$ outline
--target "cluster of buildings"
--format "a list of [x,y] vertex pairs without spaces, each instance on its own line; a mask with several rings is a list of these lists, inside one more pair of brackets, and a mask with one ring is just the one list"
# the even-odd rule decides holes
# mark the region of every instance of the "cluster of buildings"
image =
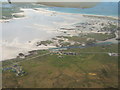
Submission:
[[16,64],[12,66],[12,70],[10,70],[16,74],[16,76],[22,76],[27,73],[23,70],[22,66]]
[[105,33],[110,34],[111,32],[111,30],[107,29],[107,30],[104,28],[112,25],[116,25],[115,26],[118,24],[112,21],[106,20],[107,19],[103,20],[99,20],[101,19],[96,20],[95,18],[95,20],[93,19],[94,20],[90,19],[88,20],[86,21],[88,22],[80,23],[73,25],[73,27],[69,28],[60,28],[60,31],[64,32],[65,30],[66,34],[75,35],[79,33],[79,34],[84,33],[82,34],[87,33],[98,33],[107,34]]
[[109,56],[120,56],[120,54],[118,53],[108,53]]
[[9,70],[14,73],[17,75],[15,76],[22,76],[27,73],[23,70],[22,66],[21,66],[17,64],[14,65],[10,67],[3,68],[3,71],[5,71]]
[[37,54],[37,50],[32,50],[34,51],[30,51],[27,53],[26,54],[20,53],[19,54],[17,57],[18,58],[23,59],[29,56]]
[[53,50],[52,52],[51,50],[51,54],[62,55],[79,55],[77,53],[73,52],[65,52],[57,50]]

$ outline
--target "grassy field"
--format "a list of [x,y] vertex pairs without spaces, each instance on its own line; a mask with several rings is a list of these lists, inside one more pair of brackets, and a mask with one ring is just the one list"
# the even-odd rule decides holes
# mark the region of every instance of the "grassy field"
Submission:
[[[6,71],[3,72],[3,87],[5,88],[9,87],[34,88],[64,88],[69,87],[67,88],[72,88],[76,87],[77,88],[94,87],[104,88],[117,87],[118,82],[117,84],[118,78],[117,79],[118,71],[118,57],[112,56],[110,56],[106,53],[101,53],[104,52],[116,52],[118,48],[118,46],[116,45],[111,45],[107,46],[101,46],[91,47],[80,49],[69,49],[61,52],[75,52],[80,54],[74,55],[59,55],[51,53],[43,56],[37,57],[35,56],[41,55],[47,53],[49,53],[49,51],[38,51],[38,54],[37,54],[33,56],[37,58],[29,59],[32,57],[31,56],[24,59],[20,63],[19,60],[7,61],[3,62],[3,67],[8,67],[10,62],[13,63],[13,61],[19,62],[19,66],[20,65],[22,66],[25,72],[28,72],[23,76],[17,76],[12,72],[10,70]],[[91,52],[102,52],[100,53],[87,53],[88,51]]]
[[81,35],[78,37],[79,36],[68,37],[64,37],[67,38],[72,41],[82,41],[80,42],[86,41],[87,38],[94,38],[95,40],[102,41],[113,38],[115,38],[115,34],[108,34],[94,33],[90,33],[86,35]]
[[111,39],[116,37],[115,34],[101,34],[97,33],[93,34],[95,33],[91,33],[87,35],[86,36],[86,37],[93,38],[96,40],[101,41],[108,40],[106,39]]

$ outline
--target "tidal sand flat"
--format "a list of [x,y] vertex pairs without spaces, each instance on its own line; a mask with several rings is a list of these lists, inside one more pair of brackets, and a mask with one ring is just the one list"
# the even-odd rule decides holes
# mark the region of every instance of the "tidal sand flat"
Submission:
[[[82,15],[68,14],[63,13],[59,13],[52,11],[51,11],[44,9],[34,9],[36,10],[30,9],[20,9],[24,12],[22,12],[25,16],[26,17],[18,18],[14,18],[12,19],[8,22],[4,22],[2,23],[3,29],[2,36],[3,34],[3,42],[2,40],[3,46],[3,60],[8,59],[15,58],[20,52],[27,53],[26,51],[31,50],[43,48],[43,49],[46,48],[53,47],[51,46],[43,47],[45,46],[40,47],[36,47],[35,43],[38,41],[43,40],[49,39],[58,35],[62,34],[63,33],[59,32],[60,27],[65,26],[67,26],[73,24],[77,22],[82,21],[84,20]],[[12,53],[9,53],[10,52]]]

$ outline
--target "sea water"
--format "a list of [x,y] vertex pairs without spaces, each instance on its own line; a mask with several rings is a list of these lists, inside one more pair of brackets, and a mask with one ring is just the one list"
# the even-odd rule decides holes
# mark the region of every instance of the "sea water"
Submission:
[[[50,7],[47,9],[61,12],[72,13],[77,13],[84,14],[97,15],[112,16],[118,17],[116,16],[118,16],[118,12],[119,4],[118,2],[102,2],[98,4],[94,7],[90,8],[83,8],[85,9],[77,8],[68,8],[54,7]],[[92,3],[91,1],[90,3]]]
[[[4,15],[8,14],[9,15],[8,13],[14,12],[18,12],[20,8],[45,8],[49,10],[60,12],[69,13],[77,13],[84,14],[97,15],[112,16],[113,16],[117,17],[119,13],[118,14],[119,8],[119,3],[117,2],[101,2],[95,6],[91,8],[83,8],[85,9],[77,8],[70,8],[56,7],[51,7],[43,6],[38,4],[30,3],[16,3],[10,4],[6,3],[0,6],[1,8],[2,6],[2,11],[3,15]],[[90,3],[92,3],[91,1]]]

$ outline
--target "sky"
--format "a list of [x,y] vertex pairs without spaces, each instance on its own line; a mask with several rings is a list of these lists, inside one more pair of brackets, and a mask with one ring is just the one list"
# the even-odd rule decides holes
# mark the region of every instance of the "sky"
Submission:
[[119,2],[120,0],[103,0],[101,1],[110,2]]
[[[120,0],[101,0],[102,2],[119,2]],[[90,1],[98,1],[98,0],[81,0],[81,1],[88,1],[89,3]],[[17,1],[22,1],[23,2],[23,1],[35,1],[35,0],[17,0]],[[6,2],[7,0],[0,0],[0,1],[5,1]],[[68,0],[68,1],[73,1],[73,0]],[[44,0],[41,0],[41,1],[44,1]],[[46,0],[49,1],[49,0]],[[11,0],[12,1],[12,0]],[[13,1],[14,1],[14,0]],[[54,0],[53,1],[54,1]],[[57,1],[57,0],[56,0]]]

